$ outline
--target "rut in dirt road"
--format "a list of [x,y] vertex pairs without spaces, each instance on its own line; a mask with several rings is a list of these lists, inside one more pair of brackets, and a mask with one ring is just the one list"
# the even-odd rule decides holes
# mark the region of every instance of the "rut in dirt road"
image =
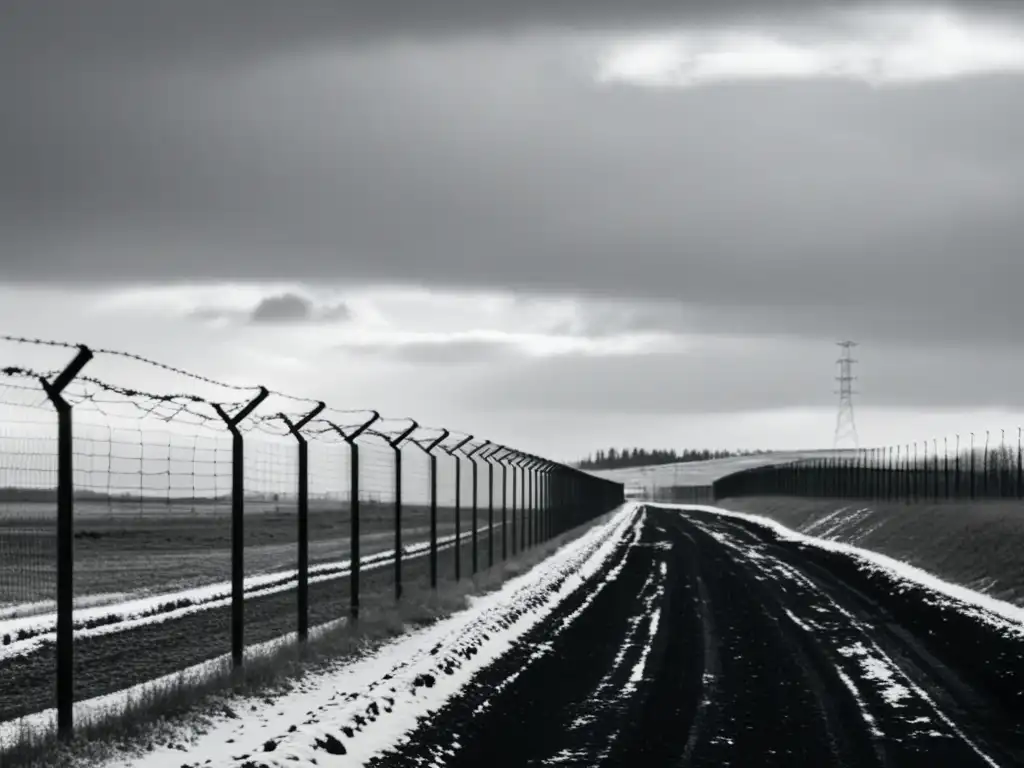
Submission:
[[370,762],[375,766],[437,765],[582,766],[616,765],[909,766],[962,768],[1024,765],[1021,678],[1024,659],[1021,641],[905,589],[900,595],[876,575],[864,574],[845,556],[774,539],[765,529],[709,512],[650,508],[642,512],[630,537],[602,571],[470,683],[396,749]]

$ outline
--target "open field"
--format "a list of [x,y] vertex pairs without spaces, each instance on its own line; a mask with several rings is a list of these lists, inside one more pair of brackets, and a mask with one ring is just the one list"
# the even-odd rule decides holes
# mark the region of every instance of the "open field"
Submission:
[[[440,554],[440,587],[435,591],[428,589],[426,557],[410,559],[407,566],[408,586],[402,604],[394,603],[390,567],[363,574],[363,619],[354,624],[347,621],[347,580],[334,583],[338,592],[311,592],[311,606],[317,609],[313,620],[334,625],[326,634],[312,633],[309,645],[299,649],[292,641],[247,661],[241,675],[231,674],[223,653],[226,647],[201,649],[227,640],[226,618],[222,616],[210,638],[193,637],[191,650],[184,639],[208,626],[203,622],[172,633],[182,658],[221,658],[221,670],[202,682],[156,686],[151,693],[134,694],[125,717],[113,713],[94,719],[106,706],[91,710],[84,694],[75,693],[83,708],[75,717],[81,724],[70,750],[56,745],[52,735],[30,737],[12,752],[4,755],[11,765],[81,766],[98,754],[108,752],[110,744],[128,744],[132,751],[165,738],[175,722],[191,723],[225,711],[225,695],[244,694],[266,702],[273,693],[310,680],[309,673],[324,669],[336,669],[347,659],[362,657],[370,647],[466,607],[468,596],[490,593],[609,517],[603,516],[501,561],[500,528],[495,541],[495,566],[489,567],[487,537],[479,538],[480,573],[469,576],[470,547],[462,548],[464,576],[458,583],[453,579],[454,553],[450,548]],[[131,632],[117,640],[85,649],[95,661],[114,674],[110,685],[92,680],[91,691],[124,690],[152,677],[159,660],[145,661],[152,644],[166,641],[154,626],[154,637]],[[294,592],[287,592],[276,605],[267,601],[257,609],[282,617],[277,629],[265,621],[257,635],[246,635],[247,646],[254,647],[266,636],[279,637],[293,629]],[[23,666],[12,680],[21,686],[32,682]],[[50,688],[42,688],[36,706],[45,702]],[[49,677],[38,681],[43,687],[53,682]],[[129,668],[122,670],[113,665],[119,663]],[[168,667],[181,668],[175,660]]]
[[[204,605],[165,613],[147,620],[115,622],[75,633],[75,701],[109,694],[145,680],[163,676],[214,658],[230,650],[230,606],[225,599]],[[0,668],[5,684],[0,694],[0,721],[9,720],[54,706],[54,647],[52,643],[34,644],[24,653],[14,644],[8,649],[0,648]],[[296,592],[293,585],[271,592],[255,592],[245,600],[245,644],[261,643],[295,630],[297,619]],[[325,623],[347,615],[349,607],[349,584],[347,568],[321,580],[312,580],[309,589],[310,626]],[[360,604],[369,610],[394,603],[394,562],[388,557],[363,567],[361,575]],[[425,550],[404,559],[402,584],[414,588],[428,583],[429,563]],[[491,541],[484,530],[478,539],[478,557],[481,568],[489,566],[492,544],[496,563],[502,558],[501,530],[498,526]],[[438,576],[443,582],[455,581],[455,546],[447,546],[438,552]],[[471,574],[472,546],[467,536],[460,550],[464,578]]]
[[718,502],[718,506],[734,511],[765,516],[807,535],[851,544],[881,553],[923,569],[943,579],[1008,602],[1024,606],[1024,505],[1010,501],[945,502],[938,504],[913,504],[837,499],[815,499],[780,497],[726,499]]
[[[231,522],[229,505],[176,506],[159,503],[123,505],[78,502],[75,512],[75,594],[80,606],[120,601],[131,597],[198,587],[231,579]],[[0,607],[35,603],[40,611],[55,599],[55,515],[53,505],[42,503],[0,504]],[[297,555],[297,514],[293,505],[247,502],[245,524],[245,569],[248,576],[295,568]],[[350,552],[350,508],[346,502],[310,504],[310,565],[346,559]],[[365,556],[394,547],[394,504],[364,501],[360,502],[361,550]],[[429,506],[403,506],[402,517],[403,540],[411,541],[429,536]],[[438,508],[438,530],[441,537],[455,532],[455,509],[450,507]],[[472,510],[462,509],[462,530],[470,530]],[[479,510],[479,520],[486,520],[487,509]]]

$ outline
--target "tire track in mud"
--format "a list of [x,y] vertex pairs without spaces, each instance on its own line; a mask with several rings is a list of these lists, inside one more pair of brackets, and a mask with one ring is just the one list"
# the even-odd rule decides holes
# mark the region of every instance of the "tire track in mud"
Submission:
[[[629,765],[890,766],[967,768],[1024,764],[1024,748],[1011,712],[1002,709],[999,694],[960,674],[948,660],[927,662],[930,633],[898,622],[871,601],[872,583],[846,583],[853,572],[779,545],[772,537],[713,513],[648,508],[631,541],[607,568],[471,682],[392,751],[371,762],[377,767],[419,765],[625,766]],[[970,703],[988,716],[965,717],[963,707],[947,706],[947,700],[964,702],[962,689],[970,691]]]

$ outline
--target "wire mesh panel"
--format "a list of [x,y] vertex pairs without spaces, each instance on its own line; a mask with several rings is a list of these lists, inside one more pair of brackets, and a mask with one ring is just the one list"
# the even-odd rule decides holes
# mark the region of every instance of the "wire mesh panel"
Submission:
[[494,466],[493,475],[493,492],[492,497],[493,515],[489,507],[488,514],[488,533],[485,537],[488,565],[500,562],[505,558],[504,550],[507,546],[508,510],[511,488],[511,474],[507,464],[499,463]]
[[403,539],[408,544],[427,541],[429,536],[430,486],[430,458],[416,445],[408,443],[402,447],[402,482],[403,504],[402,515]]
[[350,517],[351,449],[341,437],[320,436],[308,443],[309,472],[309,559],[311,568],[317,573],[333,568],[339,568],[348,561],[350,553]]
[[78,415],[74,445],[76,502],[75,511],[75,604],[86,607],[217,585],[230,578],[230,442],[220,429],[172,432],[142,424],[123,426],[115,422],[102,425]]
[[395,590],[394,548],[395,544],[395,451],[382,437],[375,436],[360,440],[360,539],[361,559],[360,590],[361,616],[366,612],[393,605]]
[[308,543],[309,561],[309,625],[314,626],[346,616],[349,605],[349,584],[348,579],[351,554],[351,449],[340,435],[331,431],[318,435],[308,443],[309,471]]
[[360,507],[362,539],[361,546],[363,557],[384,552],[392,552],[394,543],[395,451],[380,438],[360,441]]
[[[461,549],[459,565],[460,575],[464,578],[472,574],[472,545],[473,539],[472,532],[474,523],[472,512],[473,505],[472,462],[464,457],[459,457],[460,503],[460,521]],[[479,510],[476,523],[479,527]]]
[[38,387],[12,387],[0,380],[0,547],[0,620],[54,610],[56,582],[56,504],[57,466],[56,417]]
[[244,466],[245,500],[244,512],[245,574],[249,577],[272,574],[283,577],[296,569],[298,547],[297,542],[298,442],[289,436],[274,437],[250,432],[246,437],[244,445]]
[[[439,447],[436,451],[437,479],[437,533],[439,541],[438,568],[438,581],[454,579],[455,571],[455,470],[456,462],[455,458]],[[466,529],[464,521],[460,514],[461,531],[464,535]]]

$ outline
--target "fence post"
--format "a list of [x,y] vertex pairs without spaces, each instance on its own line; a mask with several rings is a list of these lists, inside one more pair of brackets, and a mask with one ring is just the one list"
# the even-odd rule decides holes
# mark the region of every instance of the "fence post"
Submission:
[[526,466],[529,462],[529,457],[525,454],[520,453],[516,460],[513,475],[517,469],[519,474],[518,529],[515,520],[515,509],[513,513],[513,552],[525,550],[526,518]]
[[508,464],[512,471],[511,494],[511,553],[514,557],[517,551],[518,538],[517,515],[517,470],[519,466],[517,462],[522,461],[523,455],[516,450],[508,456]]
[[532,526],[532,485],[531,468],[534,462],[534,458],[530,454],[526,454],[522,467],[522,524],[521,545],[520,549],[524,551],[531,546]]
[[486,441],[468,452],[464,452],[467,458],[471,461],[472,467],[472,494],[473,498],[472,515],[472,530],[471,534],[472,548],[472,555],[471,560],[472,574],[475,576],[478,571],[478,491],[478,464],[476,458],[478,453],[490,445],[490,441]]
[[360,601],[361,551],[359,465],[359,444],[355,441],[373,424],[381,418],[377,411],[371,411],[372,417],[348,435],[336,425],[329,422],[330,426],[342,437],[349,446],[350,454],[350,490],[349,495],[350,517],[350,617],[353,622],[359,619]]
[[455,460],[455,556],[454,565],[456,582],[461,581],[461,462],[457,452],[474,438],[471,434],[451,448],[441,447]]
[[542,462],[539,458],[534,456],[531,461],[529,470],[530,506],[529,504],[530,514],[529,538],[531,547],[536,546],[540,541],[539,516],[539,468]]
[[269,396],[268,390],[262,387],[258,395],[234,416],[229,416],[218,403],[212,405],[225,423],[232,435],[233,442],[232,457],[232,605],[232,661],[235,668],[241,667],[243,663],[244,647],[244,440],[238,426],[253,410]]
[[1006,498],[1008,491],[1008,477],[1009,465],[1007,459],[1008,452],[1006,448],[1005,437],[1005,429],[1000,429],[1001,439],[999,452],[998,473],[998,493],[1000,498]]
[[971,436],[970,471],[970,500],[975,500],[976,490],[976,466],[974,433],[972,431]]
[[1016,498],[1021,500],[1022,494],[1022,470],[1024,470],[1024,463],[1022,463],[1022,431],[1021,427],[1018,427],[1018,446],[1017,455],[1016,478]]
[[73,510],[74,502],[73,422],[72,405],[63,398],[63,391],[93,357],[92,350],[81,344],[76,356],[52,383],[40,376],[41,386],[57,412],[58,427],[57,534],[56,590],[57,594],[56,671],[57,727],[61,740],[71,740],[73,733],[74,661],[73,636],[74,526]]
[[985,437],[985,442],[983,451],[982,474],[982,480],[981,495],[986,498],[989,494],[989,468],[988,463],[989,441],[989,430],[986,430]]
[[920,483],[918,453],[918,443],[915,441],[913,445],[913,467],[911,475],[912,483],[912,489],[911,500],[916,503],[919,499],[919,489]]
[[297,422],[293,423],[283,412],[279,415],[298,442],[298,497],[297,501],[298,531],[297,545],[298,549],[297,620],[297,632],[300,643],[308,639],[308,547],[309,543],[308,528],[308,446],[306,438],[302,434],[302,429],[326,408],[325,403],[320,402],[313,410]]
[[415,420],[411,420],[411,425],[403,432],[393,439],[387,440],[394,453],[395,461],[395,491],[394,524],[394,561],[395,599],[397,603],[402,597],[402,502],[402,454],[401,445],[419,426]]
[[[910,504],[912,499],[911,492],[912,475],[911,468],[911,457],[910,444],[906,444],[905,463],[906,472],[905,485],[905,503]],[[916,442],[915,444],[915,452],[916,450]]]
[[[515,488],[515,476],[518,469],[519,476],[518,509],[515,503],[515,493],[514,491],[513,520],[513,555],[518,551],[525,549],[526,520],[526,466],[529,462],[529,456],[520,452],[513,462],[513,484]],[[518,525],[516,520],[517,510],[518,510]]]
[[540,482],[539,505],[540,509],[541,533],[544,540],[549,540],[552,536],[551,515],[550,478],[550,471],[553,465],[546,460],[542,460],[541,465],[539,478]]
[[514,454],[511,449],[506,449],[506,454],[497,460],[502,467],[502,515],[501,520],[502,542],[502,561],[507,560],[508,552],[507,518],[508,508],[507,483],[508,465],[503,462]]
[[959,499],[960,495],[960,435],[956,434],[955,459],[954,490],[954,498]]
[[442,429],[440,435],[428,444],[423,441],[413,441],[413,443],[428,455],[430,463],[430,548],[429,553],[430,585],[432,589],[436,589],[438,582],[438,567],[437,512],[437,457],[433,452],[443,440],[447,439],[450,433],[447,429]]
[[946,500],[948,501],[950,497],[949,457],[948,452],[948,436],[944,436],[944,462],[943,466],[944,484],[944,495]]
[[488,463],[488,537],[488,566],[492,568],[495,563],[495,556],[493,539],[494,527],[494,475],[495,457],[505,449],[500,446],[495,446],[495,449],[486,455],[480,454]]
[[894,477],[896,482],[896,491],[894,501],[900,501],[903,494],[902,471],[902,465],[901,446],[897,445],[895,448],[895,467],[896,473]]

